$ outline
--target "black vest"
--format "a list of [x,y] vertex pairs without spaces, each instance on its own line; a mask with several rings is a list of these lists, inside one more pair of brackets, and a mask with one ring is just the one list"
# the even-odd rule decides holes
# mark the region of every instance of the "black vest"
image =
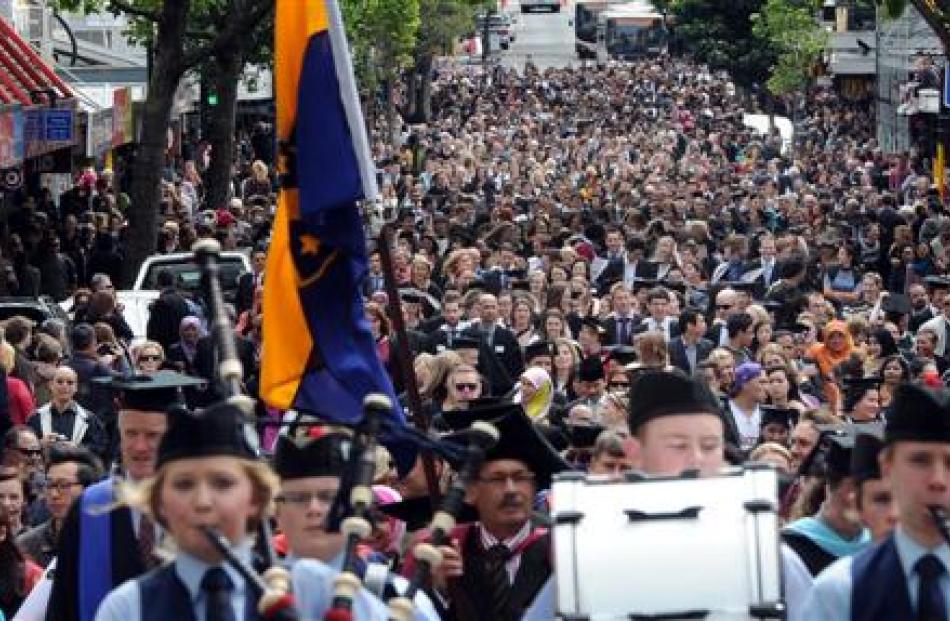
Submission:
[[[140,591],[141,621],[167,621],[173,619],[177,621],[195,621],[195,616],[188,590],[178,577],[173,563],[169,563],[144,575],[137,579]],[[260,617],[257,613],[257,598],[250,589],[246,589],[244,621],[259,621]]]
[[892,535],[879,544],[861,552],[853,557],[851,566],[852,584],[851,607],[851,618],[855,621],[872,621],[880,619],[914,619],[915,615],[908,592],[906,579]]

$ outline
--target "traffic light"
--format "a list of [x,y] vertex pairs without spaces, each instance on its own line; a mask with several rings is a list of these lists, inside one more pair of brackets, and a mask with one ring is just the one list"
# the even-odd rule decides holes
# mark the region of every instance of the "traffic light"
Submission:
[[213,107],[218,105],[218,96],[216,92],[212,91],[207,94],[207,106]]

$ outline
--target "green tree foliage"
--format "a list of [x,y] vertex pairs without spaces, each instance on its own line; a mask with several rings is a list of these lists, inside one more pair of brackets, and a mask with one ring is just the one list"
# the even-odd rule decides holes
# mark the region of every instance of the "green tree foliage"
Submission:
[[752,15],[762,12],[763,0],[679,0],[672,4],[676,35],[696,59],[709,65],[713,70],[727,70],[737,83],[747,87],[757,83],[762,84],[768,79],[770,67],[774,64],[777,54],[771,45],[755,36],[752,30]]
[[210,58],[231,56],[244,60],[245,41],[252,41],[254,31],[267,23],[267,17],[273,10],[273,0],[49,0],[51,6],[59,10],[92,13],[110,12],[125,15],[131,22],[129,38],[149,46],[152,52],[152,61],[146,100],[142,108],[141,129],[132,170],[131,202],[128,213],[130,231],[123,282],[131,282],[139,265],[154,251],[159,206],[162,198],[161,185],[167,142],[167,132],[175,93],[183,76]]
[[815,17],[813,4],[799,0],[767,0],[760,14],[752,16],[753,34],[759,39],[767,43],[777,52],[777,58],[767,82],[768,89],[774,94],[781,95],[804,88],[809,82],[812,69],[821,56],[828,41],[828,33],[820,26]]

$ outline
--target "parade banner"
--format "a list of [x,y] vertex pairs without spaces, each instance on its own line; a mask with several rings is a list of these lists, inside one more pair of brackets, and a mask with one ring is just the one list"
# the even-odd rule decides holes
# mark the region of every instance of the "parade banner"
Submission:
[[110,109],[106,110],[100,110],[87,113],[86,139],[85,155],[89,157],[99,157],[103,155],[113,147],[114,125],[114,111]]
[[392,422],[404,426],[404,417],[389,377],[378,356],[357,286],[367,271],[366,243],[356,201],[377,196],[374,171],[338,5],[332,1],[300,2],[296,0],[277,0],[275,50],[278,135],[289,146],[279,166],[283,179],[268,257],[264,290],[264,334],[260,395],[270,406],[313,413],[328,421],[352,423],[363,418],[363,397],[372,392],[386,393],[393,403]]
[[21,163],[24,158],[24,128],[22,111],[18,108],[9,108],[0,110],[0,169],[11,168]]
[[117,147],[134,141],[134,121],[133,116],[131,86],[113,90],[113,107],[112,146]]

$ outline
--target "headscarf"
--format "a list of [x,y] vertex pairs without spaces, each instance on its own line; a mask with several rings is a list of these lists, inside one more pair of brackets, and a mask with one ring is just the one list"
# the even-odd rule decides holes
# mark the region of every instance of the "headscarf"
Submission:
[[[402,540],[406,532],[406,523],[398,518],[386,516],[384,518],[387,528],[389,534],[385,549],[377,551],[388,555],[399,554]],[[402,501],[402,495],[391,487],[383,485],[372,485],[375,504],[378,506]]]
[[[179,333],[187,327],[193,326],[197,328],[199,339],[204,335],[200,318],[193,315],[190,315],[183,318],[180,323],[179,329]],[[196,343],[189,343],[179,337],[179,343],[181,346],[183,353],[185,354],[189,361],[193,361],[196,355],[197,345]]]
[[548,415],[553,399],[553,383],[547,371],[538,367],[530,367],[522,373],[521,379],[527,379],[536,390],[527,402],[523,402],[520,387],[516,396],[515,401],[521,404],[527,415],[533,420],[544,420]]

